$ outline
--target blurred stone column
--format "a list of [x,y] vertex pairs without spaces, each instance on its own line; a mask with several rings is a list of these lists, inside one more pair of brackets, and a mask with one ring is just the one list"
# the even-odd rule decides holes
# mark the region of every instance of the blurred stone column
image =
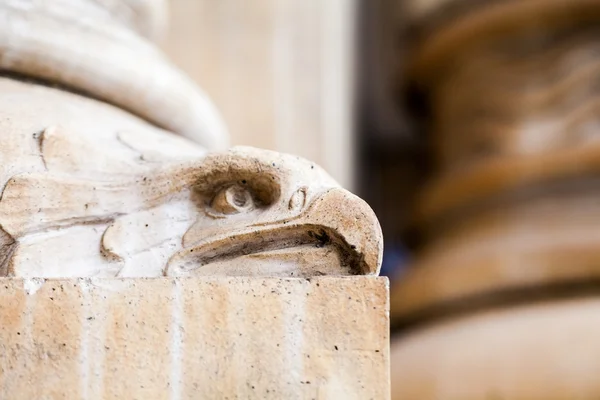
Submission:
[[392,316],[398,335],[393,347],[393,398],[444,399],[594,399],[600,396],[597,374],[600,368],[600,239],[598,228],[600,221],[600,113],[600,2],[588,0],[500,0],[478,1],[456,0],[414,1],[406,2],[411,42],[407,72],[413,93],[418,93],[425,106],[420,119],[437,170],[420,196],[413,219],[425,241],[409,273],[392,290]]

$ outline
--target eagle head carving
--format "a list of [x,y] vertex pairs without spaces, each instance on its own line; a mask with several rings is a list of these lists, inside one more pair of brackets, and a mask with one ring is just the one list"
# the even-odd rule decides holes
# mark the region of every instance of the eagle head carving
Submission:
[[382,242],[380,226],[373,212],[364,201],[342,188],[320,167],[299,157],[247,147],[237,147],[224,152],[207,154],[201,150],[193,151],[177,137],[145,133],[141,138],[130,132],[120,132],[114,139],[114,146],[109,154],[80,135],[68,134],[64,128],[54,126],[39,133],[40,155],[44,162],[44,170],[14,174],[7,179],[0,200],[0,270],[4,275],[40,277],[75,277],[108,276],[133,277],[217,275],[306,277],[317,275],[378,274],[382,255]]

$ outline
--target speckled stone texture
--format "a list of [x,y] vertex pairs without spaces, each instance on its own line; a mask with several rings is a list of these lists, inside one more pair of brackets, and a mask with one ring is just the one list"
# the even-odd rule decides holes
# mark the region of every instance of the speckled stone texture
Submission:
[[359,277],[323,277],[307,279],[249,278],[225,278],[83,279],[52,280],[0,278],[0,399],[345,399],[389,399],[389,337],[388,282],[386,278],[363,276]]

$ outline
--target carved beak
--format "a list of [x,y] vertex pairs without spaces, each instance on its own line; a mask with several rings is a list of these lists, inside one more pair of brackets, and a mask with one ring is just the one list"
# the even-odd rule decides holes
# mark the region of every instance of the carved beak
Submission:
[[[176,254],[169,260],[165,272],[166,276],[227,275],[272,275],[305,276],[331,274],[340,275],[377,275],[380,269],[383,248],[381,228],[373,211],[363,200],[343,189],[333,188],[314,200],[302,214],[293,218],[252,225],[208,238],[190,248],[185,249]],[[335,258],[326,258],[324,254],[335,254]],[[312,257],[298,256],[312,254]],[[269,265],[265,269],[260,265]]]

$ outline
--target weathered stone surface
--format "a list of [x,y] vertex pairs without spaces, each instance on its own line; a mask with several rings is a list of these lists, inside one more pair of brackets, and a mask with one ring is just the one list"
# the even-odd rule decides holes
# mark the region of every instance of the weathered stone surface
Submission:
[[[289,276],[367,274],[378,274],[382,253],[381,229],[374,214],[365,202],[343,189],[318,165],[295,156],[249,148],[237,148],[224,152],[206,154],[206,150],[113,106],[57,89],[4,78],[0,78],[0,197],[0,275],[27,277],[151,277],[165,275],[206,274]],[[247,261],[241,268],[231,263],[239,258]]]
[[[387,280],[376,278],[317,278],[322,275],[377,275],[381,264],[382,240],[378,220],[366,203],[345,190],[317,165],[300,157],[245,147],[218,153],[207,153],[227,146],[227,134],[212,104],[144,38],[159,34],[164,1],[61,0],[36,2],[0,1],[0,139],[0,399],[50,399],[316,398],[389,398],[388,321]],[[222,275],[267,276],[272,278],[226,278]]]
[[370,277],[294,279],[274,279],[213,277],[209,278],[111,279],[74,279],[56,280],[0,278],[0,398],[5,399],[200,399],[389,399],[389,354],[387,282],[385,278]]

